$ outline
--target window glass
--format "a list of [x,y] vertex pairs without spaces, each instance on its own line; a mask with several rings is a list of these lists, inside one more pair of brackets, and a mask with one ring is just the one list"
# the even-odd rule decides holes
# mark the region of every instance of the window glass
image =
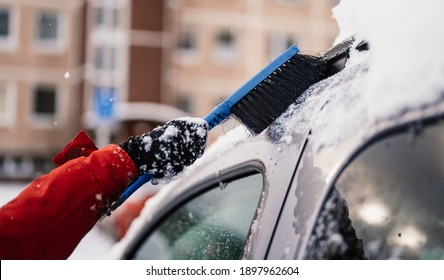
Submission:
[[219,32],[217,36],[217,42],[220,47],[230,48],[233,45],[234,41],[234,34],[229,30],[223,30]]
[[14,25],[15,20],[18,15],[18,11],[11,7],[0,5],[0,51],[7,51],[7,52],[15,50],[17,46],[17,40],[16,35],[18,26]]
[[421,123],[416,123],[404,131],[384,137],[370,146],[357,156],[345,169],[337,180],[333,190],[322,211],[311,239],[307,258],[351,258],[386,259],[444,259],[444,121],[429,124],[425,126]]
[[35,91],[34,106],[34,114],[39,115],[52,116],[55,114],[56,110],[56,90],[54,86],[38,86]]
[[7,87],[6,82],[2,81],[0,81],[0,117],[6,114],[7,112],[8,107],[7,100],[8,96],[7,95]]
[[184,63],[195,63],[198,55],[198,36],[197,27],[193,26],[186,26],[181,29],[178,36],[178,49],[182,60],[185,59]]
[[220,62],[224,64],[228,61],[225,60],[231,61],[235,58],[237,53],[236,46],[236,35],[232,30],[228,29],[221,29],[223,30],[219,30],[216,36],[215,54],[215,58]]
[[7,38],[10,34],[10,13],[9,9],[5,8],[0,8],[0,38]]
[[94,10],[94,19],[97,26],[100,26],[105,24],[105,15],[104,17],[105,12],[103,7],[96,7]]
[[294,44],[299,45],[296,39],[296,36],[291,34],[279,33],[274,32],[270,33],[268,45],[269,47],[269,55],[271,59],[274,59],[280,55],[284,52],[290,47]]
[[15,87],[13,83],[9,81],[4,80],[0,80],[0,126],[9,126],[13,124],[15,117]]
[[196,40],[195,35],[192,31],[188,30],[181,33],[179,37],[179,49],[182,51],[191,52],[189,51],[194,51],[196,48]]
[[168,215],[150,235],[136,254],[136,259],[241,259],[251,224],[254,218],[263,188],[263,177],[258,173],[225,183],[221,182],[206,192],[187,202]]
[[120,18],[119,20],[120,15],[120,11],[116,8],[104,7],[99,6],[94,8],[94,14],[93,12],[94,20],[96,26],[107,27],[117,27],[120,23]]
[[37,37],[39,40],[46,41],[55,41],[58,39],[59,17],[57,13],[48,11],[43,11],[38,14],[37,21]]
[[193,99],[191,94],[184,94],[178,96],[177,99],[176,107],[177,107],[182,110],[189,113],[193,113]]
[[181,64],[187,65],[192,66],[190,65],[195,65],[201,62],[201,54],[199,51],[199,34],[200,34],[198,26],[192,25],[186,25],[180,26],[178,37],[177,46],[179,62]]
[[96,69],[99,70],[112,70],[116,69],[116,57],[117,53],[115,47],[107,46],[97,46],[95,49],[95,64],[94,64]]

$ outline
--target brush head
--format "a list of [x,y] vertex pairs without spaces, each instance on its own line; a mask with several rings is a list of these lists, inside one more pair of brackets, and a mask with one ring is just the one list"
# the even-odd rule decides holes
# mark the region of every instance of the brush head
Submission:
[[369,49],[368,43],[364,41],[356,45],[353,36],[341,42],[318,56],[296,53],[287,60],[265,79],[264,79],[241,99],[231,108],[231,114],[247,127],[253,135],[259,134],[264,130],[285,111],[290,105],[294,103],[299,96],[312,85],[341,71],[344,67],[352,47],[359,51],[365,51]]
[[322,57],[300,54],[296,54],[288,60],[254,88],[232,107],[231,114],[243,124],[254,135],[260,134],[264,130],[275,120],[307,89],[312,85],[325,78],[326,61]]

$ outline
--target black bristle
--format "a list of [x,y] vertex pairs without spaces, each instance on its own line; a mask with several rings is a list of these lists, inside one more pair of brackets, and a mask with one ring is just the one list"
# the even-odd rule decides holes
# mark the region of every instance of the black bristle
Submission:
[[323,79],[323,74],[326,64],[322,57],[311,56],[309,55],[297,54],[280,67],[266,79],[259,84],[242,99],[233,106],[231,113],[250,130],[253,135],[259,134],[264,130],[275,120],[307,89],[312,85]]

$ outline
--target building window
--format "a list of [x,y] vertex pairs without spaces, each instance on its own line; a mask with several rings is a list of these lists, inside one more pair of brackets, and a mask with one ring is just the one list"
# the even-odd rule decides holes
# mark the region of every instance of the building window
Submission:
[[10,30],[11,26],[11,21],[10,23],[11,18],[10,11],[8,8],[0,8],[0,38],[7,38],[9,37],[11,32]]
[[95,47],[94,60],[94,65],[96,70],[115,70],[116,68],[116,57],[117,53],[115,47],[105,46],[97,46]]
[[37,18],[37,38],[38,40],[47,41],[57,41],[59,32],[58,30],[59,28],[59,16],[57,13],[53,12],[45,11],[41,11],[43,12],[40,12]]
[[232,32],[228,30],[223,30],[217,34],[217,42],[219,46],[226,48],[231,48],[234,42],[234,36]]
[[34,112],[37,114],[44,114],[51,115],[55,113],[56,108],[55,104],[56,96],[55,88],[53,87],[44,87],[40,86],[36,89],[35,94]]
[[196,49],[196,40],[195,35],[193,32],[189,31],[184,31],[186,32],[181,33],[179,39],[179,49],[186,52],[195,51]]
[[57,91],[55,86],[51,85],[38,85],[34,91],[33,106],[32,110],[33,116],[35,120],[40,121],[47,121],[52,122],[56,120],[57,108]]
[[271,33],[269,39],[269,56],[272,60],[273,59],[277,57],[284,52],[290,47],[294,44],[298,45],[297,44],[296,36],[291,34],[273,33]]
[[196,27],[187,27],[180,31],[178,41],[178,51],[179,55],[180,63],[190,65],[196,64],[199,60],[198,45],[198,35]]
[[8,82],[4,81],[0,81],[0,126],[7,126],[12,125],[14,117],[15,108],[13,86]]
[[96,7],[94,10],[94,19],[95,23],[97,26],[101,26],[105,24],[105,12],[103,7]]
[[94,62],[95,68],[99,70],[105,68],[105,48],[103,47],[96,47],[95,50],[94,59],[95,57]]
[[16,12],[12,8],[3,6],[4,7],[0,7],[0,49],[5,50],[10,50],[14,48],[18,44],[15,37],[16,30],[19,30],[18,23],[16,19]]
[[188,113],[193,113],[193,101],[191,96],[189,95],[179,95],[177,99],[177,108],[178,108]]
[[55,49],[61,49],[63,40],[62,31],[62,18],[60,13],[53,11],[41,11],[36,14],[35,27],[35,40],[36,46],[39,51],[46,51],[49,49],[51,52]]
[[97,27],[110,27],[114,28],[119,26],[121,21],[120,18],[120,11],[118,8],[112,7],[103,7],[99,6],[94,8],[93,17],[94,15],[94,22]]
[[236,57],[236,34],[230,30],[228,29],[222,29],[216,34],[215,57],[216,58],[218,62],[226,63],[227,61],[229,62],[235,59]]
[[0,82],[0,115],[4,115],[7,111],[7,106],[8,108],[7,101],[8,97],[7,94],[6,83],[4,82]]

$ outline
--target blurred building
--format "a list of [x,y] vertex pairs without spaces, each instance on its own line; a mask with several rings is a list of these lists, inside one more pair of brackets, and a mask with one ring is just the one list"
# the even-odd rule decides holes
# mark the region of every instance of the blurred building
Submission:
[[[294,43],[303,51],[316,52],[328,49],[338,33],[338,28],[332,16],[332,9],[339,1],[323,0],[227,0],[223,1],[211,0],[177,0],[167,2],[172,14],[170,24],[167,28],[172,28],[173,37],[176,42],[169,59],[169,72],[168,80],[178,107],[187,111],[196,116],[203,116],[269,63],[274,58],[283,52]],[[219,134],[230,128],[231,124],[227,124],[219,129]]]
[[139,134],[150,130],[159,123],[163,123],[172,118],[186,115],[186,113],[168,105],[162,85],[164,73],[163,57],[170,46],[168,42],[171,36],[165,28],[165,1],[159,0],[152,1],[138,0],[89,0],[87,12],[85,80],[85,97],[83,123],[84,127],[90,129],[98,145],[102,146],[112,141],[119,141],[125,139],[130,135]]
[[[333,0],[77,0],[56,1],[0,0],[0,177],[32,177],[51,168],[50,159],[74,137],[80,129],[86,129],[99,146],[123,140],[129,135],[140,134],[172,118],[187,115],[202,117],[273,59],[295,42],[302,51],[316,52],[327,49],[337,34],[337,25],[331,17],[331,8],[338,3]],[[234,124],[225,124],[212,133],[212,139]]]
[[50,156],[64,146],[79,129],[80,106],[82,97],[82,78],[81,74],[83,35],[82,1],[70,0],[65,1],[23,0],[0,0],[0,163],[0,177],[24,178],[45,171],[51,167]]

